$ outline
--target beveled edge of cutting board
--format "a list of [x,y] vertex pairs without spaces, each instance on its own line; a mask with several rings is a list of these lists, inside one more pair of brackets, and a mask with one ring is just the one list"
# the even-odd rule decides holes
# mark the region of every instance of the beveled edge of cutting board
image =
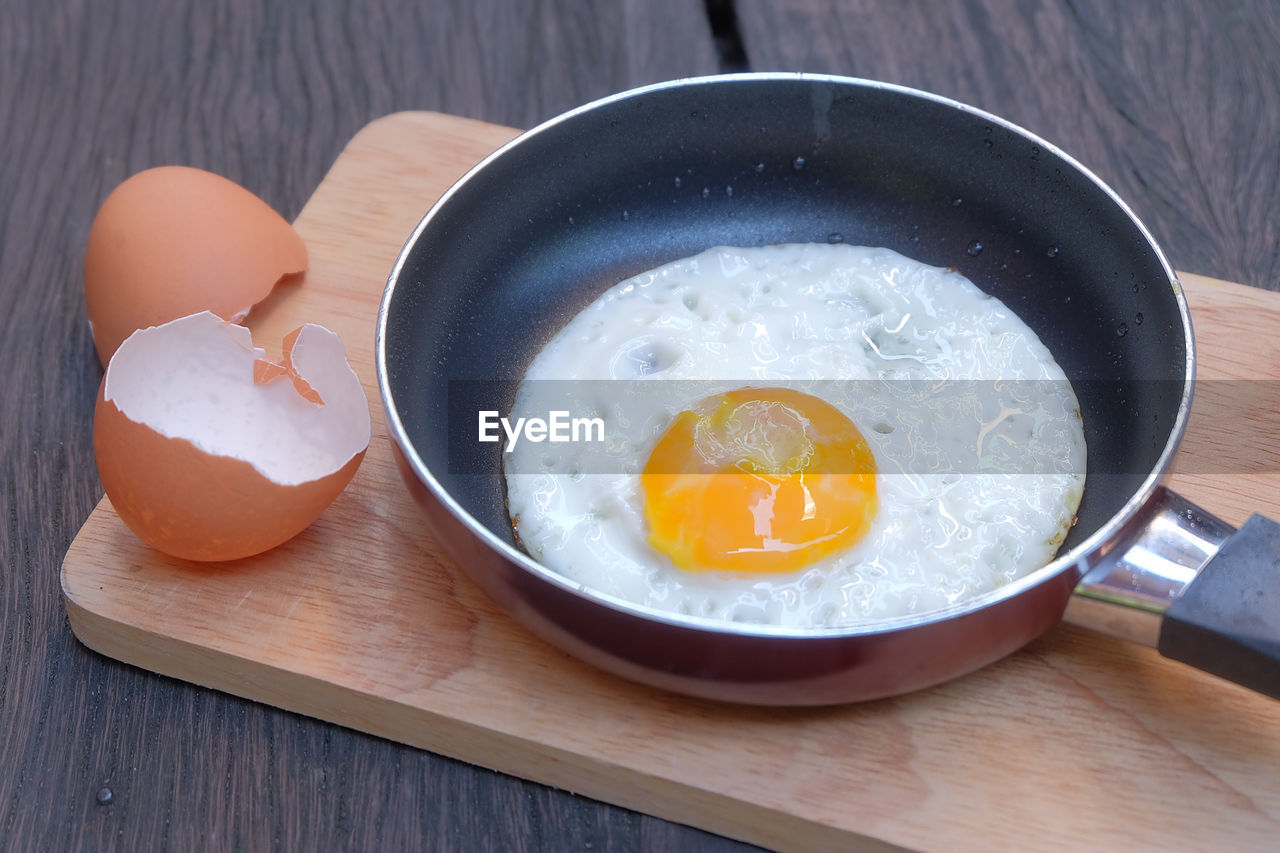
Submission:
[[[859,851],[901,851],[909,849],[866,835],[854,835],[846,830],[752,803],[751,823],[743,822],[741,803],[736,798],[667,779],[659,780],[631,768],[539,742],[389,698],[138,627],[83,605],[65,569],[82,537],[76,536],[59,573],[69,624],[78,641],[95,652],[154,673],[418,748],[426,751],[742,841],[776,849],[845,850],[856,836]],[[105,496],[89,519],[109,515],[123,528]],[[591,779],[590,791],[580,784],[583,778]],[[653,793],[658,786],[669,789],[659,796]]]

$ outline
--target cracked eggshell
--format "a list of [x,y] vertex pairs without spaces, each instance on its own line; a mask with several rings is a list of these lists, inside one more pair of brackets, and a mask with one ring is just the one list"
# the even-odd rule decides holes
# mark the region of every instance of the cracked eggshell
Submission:
[[241,319],[253,305],[262,300],[284,276],[306,271],[307,251],[303,241],[288,222],[254,194],[220,175],[189,167],[167,166],[143,170],[124,181],[105,199],[90,229],[84,261],[86,306],[99,358],[105,366],[120,343],[134,331],[207,309],[232,322]]
[[286,337],[281,363],[266,361],[264,350],[254,347],[248,330],[205,311],[133,333],[116,351],[103,378],[95,411],[94,444],[101,479],[111,503],[126,525],[151,546],[171,555],[191,560],[218,561],[248,557],[283,543],[310,525],[348,484],[362,460],[370,438],[369,404],[359,379],[347,363],[341,339],[323,327],[308,323]]

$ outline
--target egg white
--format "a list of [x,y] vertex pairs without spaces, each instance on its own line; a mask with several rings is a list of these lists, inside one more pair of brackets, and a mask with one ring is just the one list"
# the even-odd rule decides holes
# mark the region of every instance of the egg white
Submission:
[[[536,560],[584,586],[653,608],[715,619],[804,627],[847,625],[941,609],[980,595],[1051,561],[1073,521],[1085,484],[1085,446],[1078,404],[1063,372],[1037,337],[1013,312],[954,271],[928,266],[886,249],[820,244],[794,244],[752,248],[716,248],[634,277],[611,288],[571,320],[534,358],[516,396],[510,419],[561,410],[605,421],[605,441],[562,444],[519,442],[504,459],[510,513],[520,542]],[[676,414],[707,395],[740,387],[785,385],[819,396],[847,414],[870,444],[877,463],[878,512],[868,535],[848,549],[791,574],[764,575],[682,571],[648,543],[639,473],[655,443]]]

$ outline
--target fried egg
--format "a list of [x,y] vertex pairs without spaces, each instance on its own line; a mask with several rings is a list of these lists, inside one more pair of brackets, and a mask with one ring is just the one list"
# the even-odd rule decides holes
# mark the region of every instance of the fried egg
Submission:
[[792,244],[753,248],[715,248],[620,282],[578,313],[535,356],[517,390],[509,419],[544,418],[557,411],[602,424],[596,434],[565,441],[517,440],[503,455],[509,511],[518,539],[532,557],[576,584],[649,608],[718,620],[800,627],[846,626],[944,609],[982,595],[1051,561],[1074,520],[1085,482],[1085,447],[1079,407],[1066,376],[1033,331],[1009,309],[953,270],[927,266],[888,249],[824,244]]

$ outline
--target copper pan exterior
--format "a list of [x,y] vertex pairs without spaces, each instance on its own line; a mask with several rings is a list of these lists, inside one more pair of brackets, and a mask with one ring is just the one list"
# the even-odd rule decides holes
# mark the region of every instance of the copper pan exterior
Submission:
[[476,537],[470,526],[450,512],[417,477],[398,448],[395,461],[436,538],[466,575],[500,608],[535,634],[576,657],[628,679],[693,696],[754,705],[828,705],[881,698],[924,688],[968,673],[1008,655],[1059,622],[1079,575],[1068,570],[981,610],[872,633],[828,636],[760,635],[690,627],[658,617],[641,616],[530,574]]

